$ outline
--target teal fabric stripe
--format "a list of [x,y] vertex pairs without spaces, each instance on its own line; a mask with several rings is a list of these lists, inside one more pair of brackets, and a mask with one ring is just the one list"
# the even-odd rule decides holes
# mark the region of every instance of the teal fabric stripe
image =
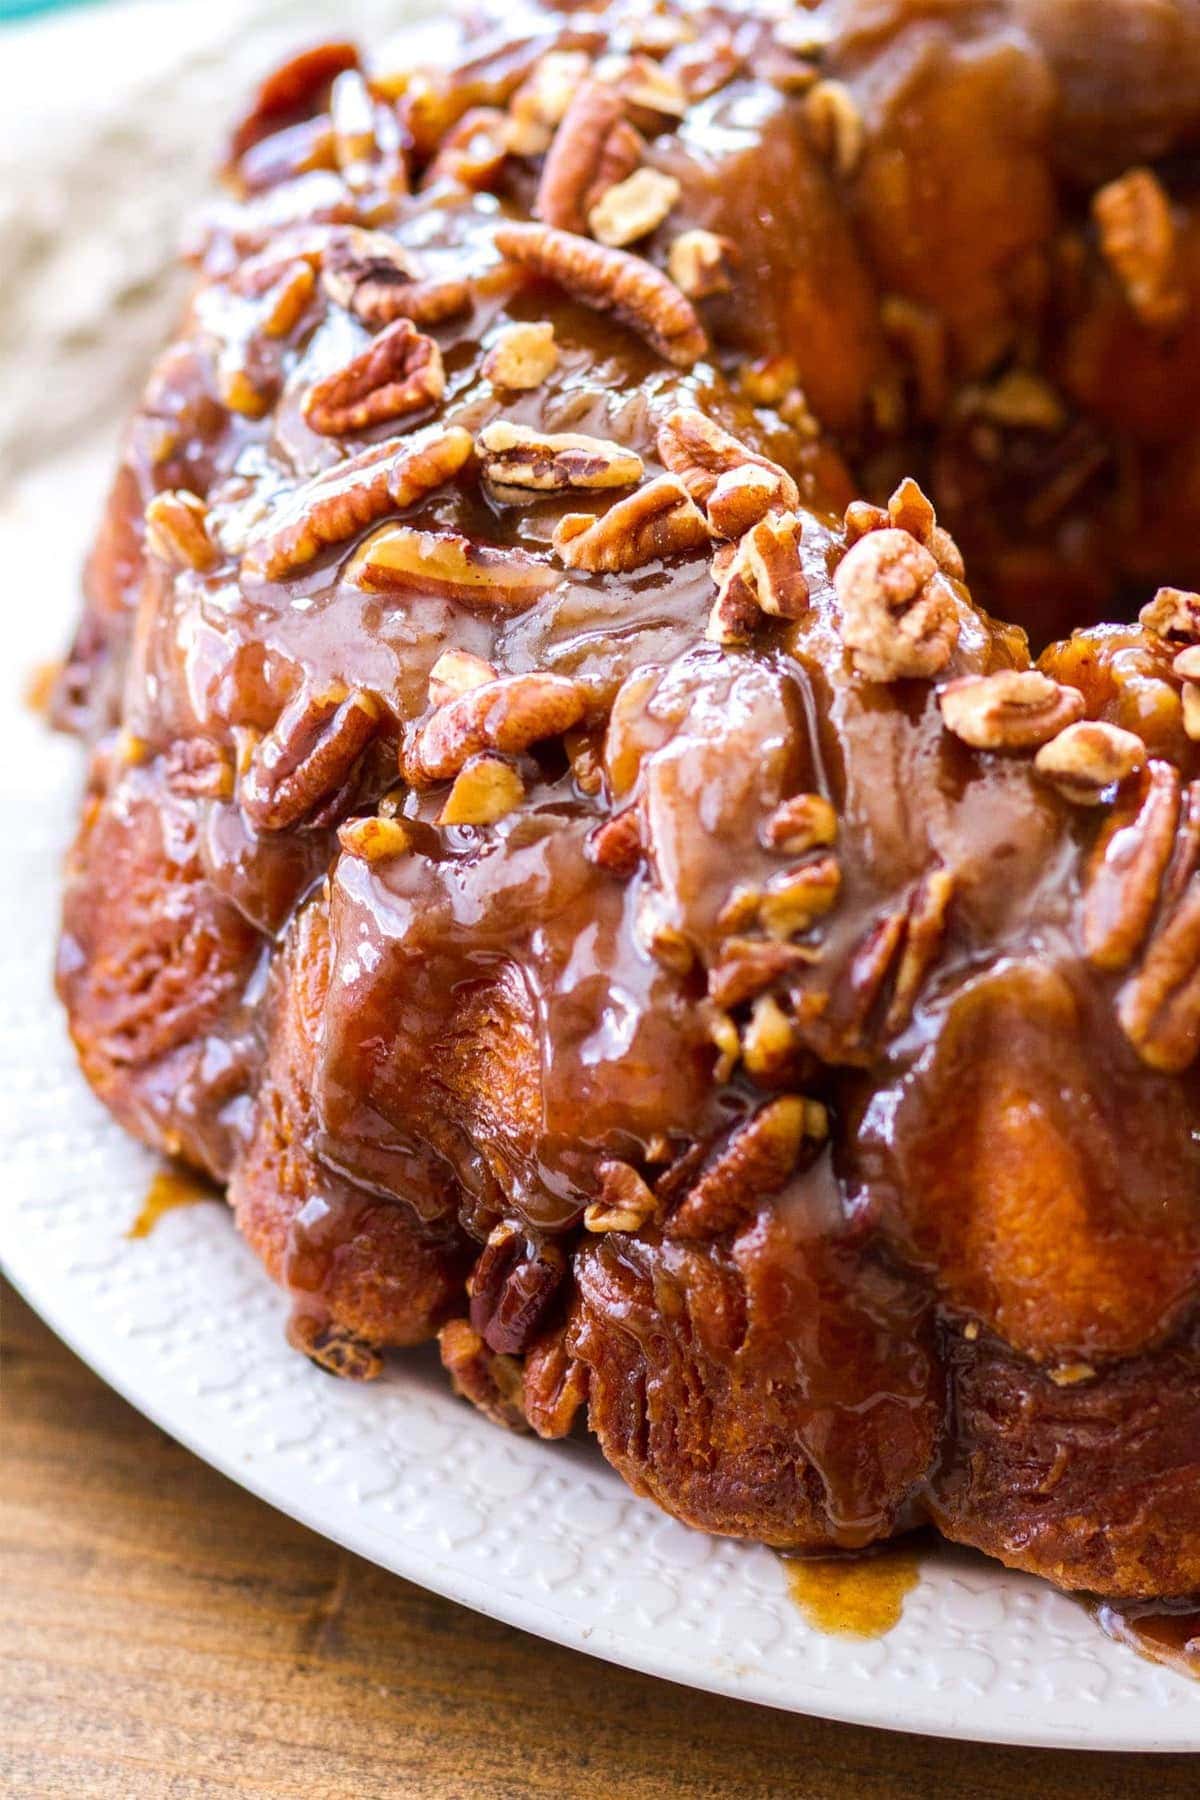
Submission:
[[23,19],[40,12],[48,12],[83,4],[97,4],[100,0],[0,0],[0,25],[12,21]]

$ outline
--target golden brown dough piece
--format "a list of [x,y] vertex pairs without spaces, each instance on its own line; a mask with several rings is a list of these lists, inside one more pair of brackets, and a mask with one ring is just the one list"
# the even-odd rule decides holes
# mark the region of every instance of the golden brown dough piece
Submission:
[[195,293],[129,427],[58,709],[92,744],[92,780],[68,881],[59,981],[86,1076],[128,1128],[226,1182],[241,1232],[291,1299],[293,1341],[333,1374],[375,1376],[387,1351],[436,1335],[454,1387],[498,1422],[557,1438],[583,1420],[626,1481],[690,1524],[791,1549],[859,1548],[923,1523],[1064,1586],[1152,1600],[1200,1588],[1200,271],[1196,9],[1180,0],[926,6],[907,0],[833,0],[819,7],[537,7],[474,22],[443,67],[382,66],[340,42],[306,52],[269,78],[231,140],[224,198],[191,231]]

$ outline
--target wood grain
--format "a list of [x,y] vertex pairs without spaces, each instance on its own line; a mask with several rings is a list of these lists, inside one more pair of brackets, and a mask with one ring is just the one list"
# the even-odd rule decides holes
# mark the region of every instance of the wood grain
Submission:
[[202,1464],[114,1396],[6,1289],[0,1314],[3,1447],[0,1496],[0,1794],[33,1800],[189,1800],[201,1796],[304,1796],[306,1800],[472,1800],[695,1797],[968,1796],[982,1800],[1115,1800],[1152,1787],[1158,1800],[1197,1792],[1194,1760],[993,1749],[838,1726],[699,1695],[561,1650],[454,1606],[354,1558],[263,1505]]

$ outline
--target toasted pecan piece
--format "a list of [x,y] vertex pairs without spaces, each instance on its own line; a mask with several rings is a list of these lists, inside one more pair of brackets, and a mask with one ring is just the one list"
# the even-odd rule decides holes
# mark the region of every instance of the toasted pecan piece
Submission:
[[426,786],[457,774],[469,758],[486,750],[515,755],[541,740],[560,735],[583,720],[589,708],[589,695],[581,683],[566,677],[544,672],[507,675],[467,691],[438,707],[426,722],[411,732],[403,757],[403,772],[414,786]]
[[486,482],[500,498],[525,503],[547,493],[596,490],[634,485],[642,479],[643,465],[640,455],[610,440],[577,433],[547,434],[505,419],[495,419],[482,429],[475,443]]
[[385,711],[376,697],[361,690],[349,690],[339,682],[322,689],[301,688],[281,713],[275,725],[254,748],[239,785],[239,798],[245,815],[258,830],[281,831],[307,820],[341,790],[359,756],[380,728]]
[[249,579],[281,580],[305,566],[324,549],[350,539],[388,513],[409,507],[455,476],[472,454],[471,435],[460,427],[435,428],[409,438],[393,438],[373,446],[323,472],[295,491],[267,518],[268,530],[250,541],[242,558],[242,574]]
[[835,586],[842,609],[842,634],[856,668],[869,679],[881,681],[934,676],[948,663],[958,641],[959,623],[954,597],[932,554],[907,533],[890,526],[861,537],[846,553],[835,572]]
[[190,490],[162,490],[151,498],[145,509],[146,542],[149,551],[173,568],[188,568],[201,572],[210,569],[218,559],[218,552],[208,532],[208,506]]
[[309,428],[323,435],[337,436],[365,429],[384,422],[429,410],[441,400],[445,390],[445,375],[440,349],[435,341],[418,330],[410,319],[401,317],[383,330],[358,356],[310,386],[302,399],[302,411]]
[[469,605],[511,612],[525,610],[560,579],[552,567],[519,549],[490,546],[451,531],[423,530],[400,522],[381,527],[365,540],[346,567],[346,578],[374,591],[408,590],[424,594],[439,594]]
[[504,224],[495,231],[495,243],[502,256],[561,286],[575,298],[599,311],[610,312],[641,335],[656,352],[678,367],[689,368],[708,351],[708,338],[690,302],[668,277],[637,256],[594,243],[573,233],[538,224]]
[[1082,920],[1084,951],[1096,968],[1119,970],[1128,967],[1145,940],[1155,913],[1174,846],[1181,813],[1181,778],[1172,764],[1152,758],[1141,777],[1115,805],[1094,848],[1085,873]]
[[671,1239],[708,1240],[746,1221],[765,1197],[782,1190],[798,1165],[806,1144],[819,1144],[829,1132],[825,1109],[818,1103],[799,1095],[785,1095],[769,1101],[737,1128],[700,1175],[680,1205],[670,1215],[663,1230]]
[[512,390],[527,390],[539,387],[553,372],[559,360],[553,324],[548,322],[521,322],[506,326],[497,335],[482,364],[482,374],[496,386]]
[[1057,682],[1037,670],[1002,670],[990,675],[969,675],[947,684],[937,695],[945,728],[974,748],[997,751],[1019,751],[1046,744],[1082,717],[1086,707],[1083,695],[1076,689]]
[[698,506],[709,508],[722,477],[735,476],[748,469],[758,469],[770,477],[774,490],[773,504],[782,509],[794,509],[799,503],[799,491],[793,478],[778,464],[757,453],[695,408],[679,408],[668,415],[659,427],[656,444],[665,467],[677,476]]
[[1142,739],[1135,734],[1104,721],[1082,720],[1069,725],[1040,749],[1035,758],[1035,769],[1068,798],[1078,804],[1095,805],[1103,801],[1118,785],[1146,765],[1146,749]]
[[384,233],[348,228],[336,236],[323,255],[322,284],[331,299],[375,330],[404,317],[423,327],[438,324],[465,311],[472,300],[470,283],[458,278],[428,279],[418,259],[399,242]]
[[566,567],[597,572],[626,572],[643,567],[658,558],[693,551],[709,543],[707,522],[676,477],[666,474],[650,482],[597,517],[590,514],[565,514],[555,528],[553,539],[555,549]]
[[1098,230],[1101,250],[1140,321],[1151,328],[1164,329],[1176,325],[1188,307],[1188,294],[1179,273],[1175,227],[1170,202],[1156,175],[1149,168],[1134,168],[1097,190],[1092,199],[1092,212]]
[[634,132],[633,163],[626,163],[617,146],[629,143],[623,98],[613,85],[589,78],[580,82],[560,122],[543,165],[534,211],[549,226],[576,233],[585,231],[589,209],[606,189],[631,171],[640,156],[640,142]]

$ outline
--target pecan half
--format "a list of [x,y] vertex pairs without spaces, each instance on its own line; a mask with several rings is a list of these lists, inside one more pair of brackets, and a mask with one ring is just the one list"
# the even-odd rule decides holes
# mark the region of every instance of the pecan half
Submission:
[[728,239],[704,229],[697,228],[682,232],[673,239],[668,254],[668,273],[683,294],[691,300],[703,299],[730,292],[732,286],[733,269],[738,255],[735,245]]
[[[792,620],[802,616],[808,605],[808,585],[800,562],[798,519],[791,514],[773,514],[745,533],[718,575],[718,594],[706,635],[715,636],[729,618],[742,619],[749,604],[763,614]],[[716,641],[730,641],[718,636]]]
[[525,789],[519,773],[512,763],[499,755],[484,753],[469,758],[457,775],[436,822],[440,826],[481,826],[494,823],[514,810],[524,797]]
[[757,910],[760,923],[770,937],[784,941],[809,929],[836,904],[841,888],[841,871],[835,857],[823,856],[772,879],[759,895]]
[[931,677],[943,670],[958,643],[959,623],[954,595],[931,553],[907,533],[890,526],[870,533],[850,547],[835,571],[834,582],[842,610],[842,635],[858,672],[876,681]]
[[608,140],[624,121],[624,101],[613,85],[585,78],[576,89],[559,124],[543,166],[534,207],[535,215],[553,227],[577,233],[585,229],[588,206],[598,194],[597,183]]
[[571,296],[599,311],[610,312],[644,338],[654,350],[676,366],[689,369],[708,349],[707,335],[690,303],[669,278],[635,255],[592,242],[575,234],[538,224],[506,224],[497,228],[494,242],[503,257],[564,288]]
[[763,1198],[782,1190],[796,1169],[806,1145],[820,1143],[828,1133],[828,1120],[822,1105],[800,1096],[788,1095],[771,1100],[737,1129],[700,1175],[686,1197],[665,1223],[664,1234],[674,1239],[709,1240],[737,1226],[753,1215]]
[[189,568],[202,573],[212,568],[219,556],[208,531],[208,507],[199,497],[187,490],[162,490],[151,498],[145,509],[146,544],[151,553],[172,568]]
[[1169,199],[1155,174],[1147,168],[1133,168],[1095,192],[1091,210],[1098,230],[1101,251],[1123,290],[1129,305],[1143,324],[1160,330],[1177,324],[1188,308],[1188,297],[1178,269],[1176,232]]
[[482,364],[482,374],[496,386],[513,390],[527,390],[539,387],[553,372],[559,361],[553,323],[526,322],[508,325],[498,333]]
[[410,319],[400,318],[381,332],[358,356],[309,387],[302,400],[302,413],[310,429],[323,435],[340,436],[431,408],[441,400],[445,390],[445,374],[440,350],[434,340],[417,330]]
[[373,446],[321,473],[289,496],[269,517],[270,530],[248,543],[241,565],[244,578],[279,581],[309,563],[324,549],[351,538],[389,512],[409,507],[455,476],[473,452],[470,434],[460,427],[436,428],[408,439],[394,438]]
[[708,499],[707,511],[710,528],[717,536],[735,541],[765,518],[779,503],[780,486],[775,476],[769,471],[752,463],[729,471],[719,477]]
[[791,1072],[798,1043],[798,1037],[794,1022],[772,993],[762,993],[753,1002],[750,1020],[741,1034],[741,1059],[746,1072],[754,1079],[765,1085],[781,1085],[785,1076]]
[[765,471],[776,484],[775,505],[787,510],[799,505],[799,491],[792,477],[779,465],[757,453],[696,409],[680,408],[669,414],[658,429],[657,447],[664,466],[678,477],[692,498],[700,507],[708,507],[722,477],[752,467]]
[[257,829],[267,831],[285,830],[308,818],[342,789],[357,759],[381,726],[383,707],[373,695],[335,683],[321,690],[301,688],[254,750],[239,786],[239,799],[247,819]]
[[942,867],[928,872],[918,884],[906,908],[903,941],[892,997],[884,1023],[885,1032],[897,1034],[908,1024],[917,998],[944,940],[948,912],[956,887],[954,875]]
[[403,771],[413,786],[424,787],[457,774],[471,756],[490,750],[511,755],[526,750],[535,742],[558,736],[578,724],[590,708],[587,690],[577,681],[550,673],[511,674],[470,690],[438,708],[426,722],[411,733],[403,759]]
[[523,1408],[528,1423],[542,1439],[557,1439],[566,1436],[587,1396],[587,1372],[585,1366],[571,1356],[567,1348],[565,1327],[560,1327],[539,1337],[529,1348],[524,1358]]
[[639,1173],[628,1163],[613,1159],[600,1162],[597,1166],[600,1188],[598,1199],[587,1206],[584,1213],[585,1230],[594,1233],[620,1232],[633,1233],[639,1231],[654,1214],[658,1204],[655,1195]]
[[519,1229],[506,1223],[493,1229],[468,1282],[470,1326],[481,1336],[488,1349],[500,1355],[517,1355],[527,1347],[555,1296],[565,1274],[565,1259],[556,1245],[532,1243]]
[[598,517],[590,514],[567,514],[558,522],[553,535],[554,548],[566,567],[594,572],[629,572],[658,559],[695,550],[710,543],[706,520],[675,476],[665,475],[649,482]]
[[1176,907],[1154,936],[1140,968],[1118,995],[1117,1016],[1126,1035],[1148,1067],[1167,1073],[1180,1073],[1192,1065],[1200,1051],[1200,876],[1194,876]]
[[425,171],[421,185],[424,190],[446,179],[475,191],[493,188],[500,179],[509,150],[507,114],[494,107],[476,107],[468,110],[443,139],[433,160]]
[[513,1430],[524,1430],[526,1425],[522,1368],[518,1358],[490,1351],[479,1334],[464,1318],[447,1322],[437,1333],[441,1362],[449,1374],[455,1391],[474,1405],[495,1423]]
[[459,278],[427,279],[416,259],[392,237],[351,227],[338,235],[324,253],[321,282],[331,300],[375,330],[404,317],[421,326],[434,325],[464,312],[471,303],[470,283]]
[[1200,594],[1168,587],[1159,587],[1154,599],[1140,610],[1139,622],[1157,636],[1179,643],[1200,643]]
[[546,434],[502,418],[487,424],[476,438],[476,448],[488,486],[502,499],[520,504],[532,501],[542,494],[629,486],[641,481],[644,470],[641,457],[614,442],[582,434]]
[[366,539],[347,566],[344,578],[370,590],[388,592],[404,590],[427,595],[436,594],[467,605],[507,612],[520,612],[533,604],[560,579],[553,568],[517,548],[503,549],[477,542],[459,533],[419,529],[405,524],[384,525]]
[[1018,751],[1043,745],[1081,718],[1086,709],[1083,694],[1034,670],[1006,670],[987,675],[965,676],[944,686],[937,696],[945,728],[974,748],[996,751]]
[[662,224],[678,200],[681,192],[679,181],[655,169],[643,167],[608,187],[588,211],[587,224],[592,236],[601,243],[614,247],[623,247],[648,236]]
[[1181,779],[1173,765],[1153,758],[1132,792],[1122,797],[1110,815],[1092,853],[1085,876],[1082,921],[1084,950],[1090,962],[1101,969],[1118,970],[1128,967],[1147,935],[1158,904],[1163,880],[1172,852],[1181,811]]
[[641,815],[637,806],[629,806],[605,820],[590,832],[585,843],[585,854],[593,864],[620,878],[628,878],[636,872],[643,855]]
[[1078,804],[1097,805],[1112,794],[1113,788],[1146,765],[1146,749],[1142,739],[1135,734],[1105,722],[1085,720],[1068,726],[1039,750],[1035,759],[1035,769],[1067,798]]
[[170,791],[183,797],[227,801],[233,796],[235,771],[231,755],[222,747],[202,735],[176,741],[168,750],[164,759],[164,776]]

